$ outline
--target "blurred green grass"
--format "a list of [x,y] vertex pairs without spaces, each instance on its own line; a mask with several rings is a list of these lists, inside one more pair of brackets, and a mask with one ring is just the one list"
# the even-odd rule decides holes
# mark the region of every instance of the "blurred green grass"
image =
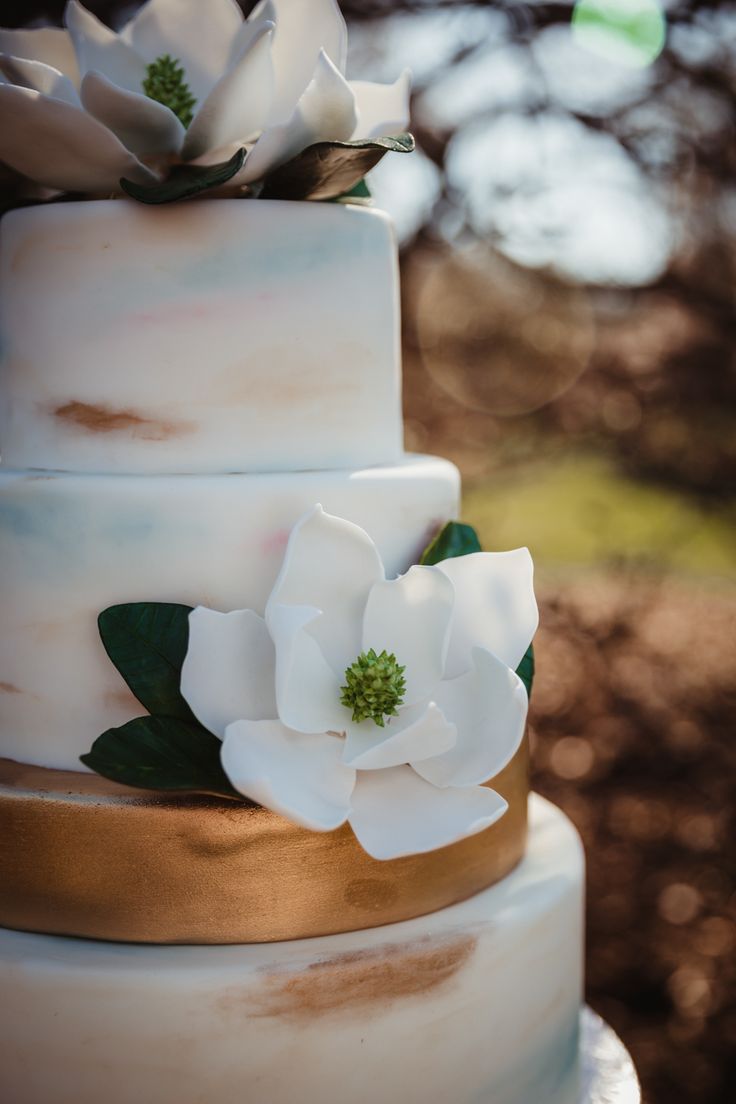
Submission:
[[463,518],[477,529],[485,549],[498,550],[527,545],[541,569],[585,568],[630,568],[681,573],[685,575],[736,578],[736,508],[730,505],[707,509],[683,494],[626,477],[604,458],[587,454],[573,454],[515,469],[511,479],[499,472],[492,480],[466,481]]

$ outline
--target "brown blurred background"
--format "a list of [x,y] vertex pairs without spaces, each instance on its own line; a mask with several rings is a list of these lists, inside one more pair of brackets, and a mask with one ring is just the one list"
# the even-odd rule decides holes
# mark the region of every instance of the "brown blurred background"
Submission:
[[[736,867],[733,848],[736,723],[736,546],[734,397],[736,392],[736,7],[733,3],[621,0],[551,3],[343,0],[351,32],[350,76],[390,81],[408,64],[414,71],[413,126],[420,149],[411,157],[385,158],[370,180],[376,198],[396,219],[402,245],[407,446],[450,456],[462,468],[466,513],[489,549],[529,544],[536,560],[543,613],[532,715],[536,788],[566,809],[584,836],[589,859],[587,997],[624,1038],[637,1063],[649,1104],[729,1104],[736,1101]],[[63,3],[4,4],[2,23],[59,22]],[[89,2],[88,7],[114,26],[138,5]]]

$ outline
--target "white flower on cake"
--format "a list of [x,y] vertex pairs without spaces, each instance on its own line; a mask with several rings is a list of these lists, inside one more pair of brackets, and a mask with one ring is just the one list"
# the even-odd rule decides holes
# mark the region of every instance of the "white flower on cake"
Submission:
[[391,85],[345,81],[346,27],[335,0],[261,0],[246,21],[234,0],[149,0],[117,34],[74,0],[65,8],[66,29],[0,30],[0,106],[5,119],[0,138],[0,160],[38,184],[54,189],[90,193],[119,192],[121,176],[140,184],[156,181],[174,162],[219,162],[244,145],[249,152],[235,182],[253,184],[313,143],[392,135],[404,130],[408,117],[408,73]]
[[198,606],[189,616],[189,646],[182,670],[181,692],[200,723],[223,740],[221,762],[233,786],[245,796],[312,830],[331,831],[348,821],[363,848],[376,859],[389,859],[440,848],[491,825],[506,812],[506,800],[484,784],[511,760],[521,743],[527,712],[527,693],[515,671],[531,642],[538,620],[529,551],[469,554],[430,566],[415,566],[398,579],[388,581],[375,545],[362,528],[315,508],[293,529],[280,573],[262,618],[250,610],[221,613]]

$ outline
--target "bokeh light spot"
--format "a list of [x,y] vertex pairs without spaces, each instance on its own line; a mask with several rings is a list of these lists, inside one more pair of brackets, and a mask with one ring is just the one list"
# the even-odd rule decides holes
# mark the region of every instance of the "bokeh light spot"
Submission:
[[708,917],[701,925],[695,935],[694,942],[695,949],[701,953],[710,957],[719,957],[733,954],[736,944],[736,925],[727,919],[720,917]]
[[709,980],[702,972],[695,968],[684,966],[674,972],[669,979],[668,988],[674,1003],[681,1014],[687,1016],[694,1016],[706,1014],[710,1005],[711,987]]
[[642,68],[652,63],[662,51],[666,36],[666,20],[660,3],[656,0],[577,0],[573,11],[572,24],[573,35],[578,44],[591,52],[617,63],[632,68]]
[[581,738],[573,737],[563,737],[556,742],[550,753],[550,765],[554,773],[559,777],[570,780],[582,778],[589,773],[594,763],[594,752],[589,742]]
[[696,917],[701,909],[703,901],[701,893],[693,886],[683,883],[672,883],[661,891],[658,901],[658,909],[660,916],[671,924],[680,925],[689,923]]

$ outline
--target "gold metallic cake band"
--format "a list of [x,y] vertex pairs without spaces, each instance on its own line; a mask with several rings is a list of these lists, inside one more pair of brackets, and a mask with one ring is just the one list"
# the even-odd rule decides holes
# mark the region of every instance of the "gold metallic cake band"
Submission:
[[466,898],[506,876],[520,860],[525,848],[528,786],[527,745],[490,784],[509,801],[509,809],[499,822],[482,832],[436,852],[384,862],[373,860],[362,850],[348,826],[328,834],[311,833],[262,808],[213,798],[175,797],[122,787],[95,775],[51,770],[0,759],[0,925],[21,930],[128,942],[204,944],[253,943],[303,938],[383,925],[427,914]]

